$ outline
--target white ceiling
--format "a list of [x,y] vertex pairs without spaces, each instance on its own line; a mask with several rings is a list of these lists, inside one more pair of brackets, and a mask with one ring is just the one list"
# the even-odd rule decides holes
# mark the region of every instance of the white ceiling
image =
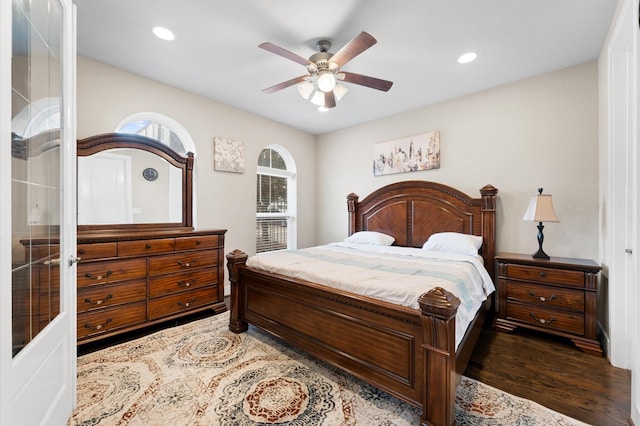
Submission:
[[[314,134],[319,134],[380,118],[521,79],[593,60],[598,57],[618,0],[469,0],[327,0],[315,2],[286,0],[74,0],[77,5],[78,49],[79,54],[111,65]],[[342,70],[394,81],[393,88],[385,92],[346,83],[349,91],[336,107],[321,113],[292,87],[273,94],[264,94],[262,89],[307,73],[302,65],[258,48],[261,42],[269,41],[306,58],[316,52],[316,42],[321,39],[331,40],[333,53],[362,31],[367,31],[379,42],[346,64]],[[176,40],[169,42],[158,39],[150,32],[154,25],[166,26],[176,34]],[[478,53],[478,60],[462,66],[456,62],[458,55],[472,50]]]

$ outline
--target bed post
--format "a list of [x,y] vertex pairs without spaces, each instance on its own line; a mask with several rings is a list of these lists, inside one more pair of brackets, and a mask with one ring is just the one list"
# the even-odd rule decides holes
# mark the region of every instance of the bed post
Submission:
[[230,304],[230,313],[229,330],[235,333],[241,333],[247,330],[248,326],[247,322],[243,320],[244,316],[243,313],[244,305],[243,301],[244,297],[244,291],[239,284],[239,271],[240,267],[244,267],[248,258],[248,255],[240,250],[237,249],[227,254],[227,266],[229,273],[229,278],[231,287]]
[[480,189],[481,197],[481,209],[482,227],[483,243],[482,254],[484,261],[484,265],[488,272],[491,278],[495,280],[494,270],[495,268],[495,259],[496,249],[495,245],[496,237],[496,197],[499,190],[491,185],[486,185]]
[[440,287],[436,287],[420,297],[419,303],[422,314],[423,346],[423,375],[422,379],[423,395],[422,399],[423,409],[421,420],[423,426],[446,426],[455,424],[455,403],[457,382],[456,373],[455,328],[455,315],[461,302],[456,296]]
[[358,202],[359,196],[354,193],[347,194],[348,218],[348,236],[352,235],[356,230],[356,223],[355,206]]

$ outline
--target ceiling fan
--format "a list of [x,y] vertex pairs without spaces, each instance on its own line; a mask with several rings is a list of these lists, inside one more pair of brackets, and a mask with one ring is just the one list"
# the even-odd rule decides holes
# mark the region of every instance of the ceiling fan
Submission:
[[336,106],[336,101],[340,99],[348,89],[339,83],[342,82],[351,83],[387,92],[391,87],[393,82],[359,74],[344,71],[340,70],[346,63],[378,42],[369,34],[363,31],[334,54],[329,52],[331,44],[328,40],[319,40],[317,46],[319,51],[307,59],[274,44],[269,42],[260,43],[259,47],[307,67],[308,75],[303,75],[267,88],[262,91],[269,94],[297,84],[298,90],[302,96],[322,108],[328,109]]

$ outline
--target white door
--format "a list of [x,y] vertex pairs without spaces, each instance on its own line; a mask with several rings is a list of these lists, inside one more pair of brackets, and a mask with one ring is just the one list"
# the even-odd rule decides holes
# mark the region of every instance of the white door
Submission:
[[134,222],[133,215],[131,169],[131,157],[127,155],[102,153],[78,158],[77,162],[78,168],[78,175],[83,177],[78,182],[78,225],[93,224],[126,224]]
[[636,93],[637,67],[636,47],[637,15],[632,1],[626,1],[622,6],[619,21],[613,32],[608,50],[609,64],[609,116],[610,164],[609,191],[611,198],[609,219],[612,239],[610,258],[610,313],[611,351],[610,356],[612,364],[625,368],[631,368],[633,357],[632,336],[636,329],[631,319],[636,308],[629,302],[634,300],[635,286],[637,282],[635,276],[637,254],[634,250],[637,239],[635,231],[637,227],[637,206],[635,202],[637,179],[637,170],[635,153],[637,148],[637,97]]
[[611,199],[607,212],[610,234],[607,252],[609,259],[609,300],[611,345],[610,358],[613,365],[632,370],[631,419],[637,424],[640,420],[640,366],[638,352],[640,345],[637,331],[640,323],[637,307],[640,301],[638,253],[639,247],[639,216],[640,178],[638,172],[640,157],[638,142],[638,121],[640,117],[639,74],[639,44],[638,19],[639,7],[638,0],[626,0],[619,3],[617,16],[614,22],[607,47],[608,100],[608,138],[610,151],[609,176],[609,192]]
[[[71,0],[46,0],[35,2],[20,0],[1,0],[0,5],[0,106],[0,277],[0,413],[0,425],[65,425],[72,412],[76,398],[76,267],[74,262],[76,250],[75,185],[75,11]],[[46,109],[60,114],[49,118],[47,126],[24,126],[24,114],[20,115],[21,124],[11,122],[22,111],[29,111],[26,118],[41,121],[39,105],[45,99],[60,106]]]

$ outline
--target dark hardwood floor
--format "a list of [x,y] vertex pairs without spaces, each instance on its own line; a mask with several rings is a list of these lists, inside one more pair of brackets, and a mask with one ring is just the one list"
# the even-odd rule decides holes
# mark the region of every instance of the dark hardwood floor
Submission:
[[487,325],[482,334],[465,372],[466,376],[520,397],[532,400],[551,409],[592,425],[630,425],[630,371],[612,367],[606,358],[588,355],[580,351],[568,340],[518,328],[512,333],[497,332]]

